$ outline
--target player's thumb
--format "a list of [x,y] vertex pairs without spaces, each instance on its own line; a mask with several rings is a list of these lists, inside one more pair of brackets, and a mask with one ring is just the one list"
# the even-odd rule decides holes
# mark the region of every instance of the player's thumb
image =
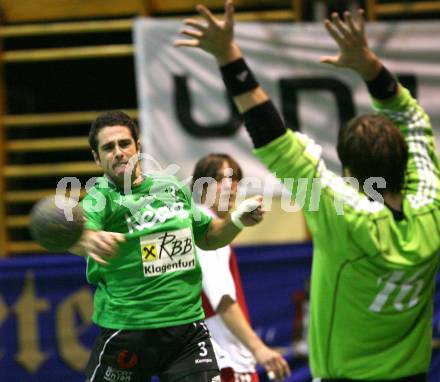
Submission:
[[117,240],[115,241],[122,242],[126,241],[126,238],[124,234],[120,233],[114,233],[114,236],[113,237]]
[[255,195],[252,199],[256,202],[256,206],[255,209],[259,208],[263,209],[264,206],[263,205],[264,198],[263,195]]
[[320,63],[329,64],[329,65],[338,66],[338,58],[331,56],[322,56],[320,59]]

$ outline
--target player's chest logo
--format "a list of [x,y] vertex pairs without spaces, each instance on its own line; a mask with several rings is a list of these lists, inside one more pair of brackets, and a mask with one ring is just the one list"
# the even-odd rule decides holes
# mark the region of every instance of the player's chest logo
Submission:
[[145,277],[151,277],[173,272],[194,269],[196,265],[194,251],[194,246],[190,227],[178,230],[158,233],[141,237],[140,240],[143,272]]
[[134,214],[130,216],[127,213],[125,217],[128,226],[128,230],[130,234],[134,232],[152,228],[156,225],[165,223],[166,221],[177,217],[179,219],[187,219],[190,213],[186,210],[183,202],[175,202],[169,205],[163,205],[159,207],[153,207],[152,205],[148,205]]

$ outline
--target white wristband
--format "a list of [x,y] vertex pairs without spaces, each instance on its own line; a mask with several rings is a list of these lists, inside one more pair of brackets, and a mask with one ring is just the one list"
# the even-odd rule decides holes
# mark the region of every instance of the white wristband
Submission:
[[234,210],[231,214],[230,216],[231,218],[231,222],[240,230],[244,228],[244,226],[240,219],[241,215],[238,210]]
[[244,228],[244,225],[241,220],[241,217],[246,213],[252,212],[261,206],[261,202],[253,198],[249,199],[245,199],[242,203],[241,202],[237,209],[232,212],[230,216],[232,222],[237,228],[242,229]]

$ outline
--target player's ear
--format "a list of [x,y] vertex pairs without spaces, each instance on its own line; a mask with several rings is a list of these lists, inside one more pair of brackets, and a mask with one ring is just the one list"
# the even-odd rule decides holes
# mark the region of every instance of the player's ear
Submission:
[[350,169],[347,167],[343,167],[343,176],[346,177],[351,177],[352,175]]
[[95,162],[97,165],[101,165],[101,161],[100,160],[99,155],[96,151],[92,150],[92,154]]
[[136,145],[137,151],[139,154],[141,151],[141,143],[139,139],[136,141]]

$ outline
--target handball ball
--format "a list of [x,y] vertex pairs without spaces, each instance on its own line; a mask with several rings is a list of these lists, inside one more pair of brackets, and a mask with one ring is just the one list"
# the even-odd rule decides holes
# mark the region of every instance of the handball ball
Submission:
[[65,251],[72,247],[81,237],[84,227],[85,220],[81,206],[75,200],[63,197],[50,196],[41,200],[32,207],[30,218],[30,231],[33,239],[42,246],[51,251]]

